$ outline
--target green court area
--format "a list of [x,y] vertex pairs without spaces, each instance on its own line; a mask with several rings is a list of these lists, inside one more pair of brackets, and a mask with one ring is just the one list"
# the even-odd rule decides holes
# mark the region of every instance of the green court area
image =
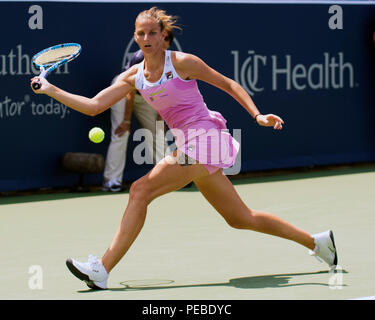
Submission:
[[67,193],[4,197],[0,197],[0,266],[0,299],[61,299],[78,300],[85,299],[138,300],[209,300],[214,299],[237,300],[277,300],[281,299],[336,300],[375,296],[375,279],[372,272],[375,261],[373,246],[375,242],[375,166],[274,175],[265,177],[251,177],[233,182],[243,200],[252,208],[271,212],[313,234],[330,229],[334,231],[339,260],[337,273],[328,272],[327,266],[309,255],[306,249],[290,241],[254,232],[231,229],[194,187],[174,192],[157,199],[151,203],[143,230],[130,250],[111,273],[108,283],[109,289],[104,291],[93,291],[71,274],[64,264],[68,256],[86,262],[89,254],[101,256],[109,245],[120,221],[128,199],[128,193],[111,194],[99,192],[95,193]]

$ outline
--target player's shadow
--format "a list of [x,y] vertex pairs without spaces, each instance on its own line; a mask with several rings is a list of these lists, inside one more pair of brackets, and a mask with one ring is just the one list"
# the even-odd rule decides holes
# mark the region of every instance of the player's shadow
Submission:
[[[329,275],[329,271],[319,271],[317,272],[296,273],[267,275],[257,276],[253,276],[237,278],[232,279],[227,282],[219,283],[196,284],[178,285],[173,285],[174,281],[172,280],[157,280],[153,279],[145,280],[134,280],[124,281],[120,283],[124,287],[116,288],[108,288],[109,291],[133,291],[156,290],[183,288],[206,287],[233,287],[243,289],[254,289],[275,288],[310,285],[326,286],[330,286],[328,277],[326,282],[312,282],[309,276],[309,281],[303,282],[291,282],[292,279],[296,280],[297,277],[325,274]],[[81,293],[94,292],[95,290],[88,289],[90,290],[85,290],[77,291]],[[340,270],[341,273],[349,273],[344,270]],[[340,286],[346,286],[344,283]]]

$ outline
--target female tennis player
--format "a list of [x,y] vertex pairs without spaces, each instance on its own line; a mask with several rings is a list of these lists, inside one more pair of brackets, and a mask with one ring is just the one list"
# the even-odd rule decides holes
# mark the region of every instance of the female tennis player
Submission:
[[[71,259],[66,262],[70,271],[92,289],[106,289],[109,273],[129,249],[141,230],[144,223],[148,206],[153,199],[181,188],[193,181],[201,193],[226,221],[233,228],[253,230],[294,241],[310,249],[310,254],[320,257],[331,267],[337,266],[337,255],[332,231],[326,231],[313,236],[272,214],[248,208],[239,196],[229,179],[223,174],[222,169],[233,165],[240,145],[225,130],[226,122],[222,115],[207,108],[197,86],[197,80],[201,80],[221,89],[233,97],[260,126],[272,127],[276,130],[282,130],[284,122],[279,116],[272,114],[261,114],[251,98],[239,84],[214,70],[198,57],[187,53],[164,50],[163,46],[167,31],[176,28],[176,18],[167,14],[162,10],[155,7],[140,13],[136,18],[134,38],[144,55],[144,60],[120,75],[115,83],[100,92],[93,99],[69,93],[49,83],[46,79],[35,77],[30,82],[41,81],[41,88],[34,92],[46,94],[71,108],[87,115],[94,116],[108,109],[132,90],[137,89],[148,103],[162,116],[175,136],[178,149],[158,163],[151,171],[130,185],[129,200],[119,227],[108,249],[100,260],[89,255],[89,261],[84,263]],[[220,157],[212,156],[216,150],[220,150]]]

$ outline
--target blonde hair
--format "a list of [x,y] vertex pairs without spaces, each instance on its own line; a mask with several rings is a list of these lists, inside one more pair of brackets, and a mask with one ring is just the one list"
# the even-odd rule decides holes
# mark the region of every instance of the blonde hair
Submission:
[[135,21],[135,25],[139,19],[146,17],[144,18],[149,18],[153,20],[159,24],[161,31],[166,30],[167,34],[167,36],[165,40],[170,42],[171,43],[174,37],[173,32],[174,34],[174,29],[178,29],[181,30],[183,29],[176,24],[178,18],[178,16],[168,15],[165,10],[160,9],[157,7],[153,7],[151,8],[143,11],[139,13]]

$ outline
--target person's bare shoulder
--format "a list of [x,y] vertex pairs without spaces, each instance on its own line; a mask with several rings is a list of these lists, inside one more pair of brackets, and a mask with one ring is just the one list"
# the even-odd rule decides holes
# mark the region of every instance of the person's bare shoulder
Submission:
[[186,80],[193,79],[194,77],[195,72],[196,68],[200,68],[202,65],[202,60],[198,57],[192,54],[176,51],[172,51],[171,56],[172,62],[177,72],[181,78]]
[[135,64],[127,70],[121,73],[116,80],[116,81],[120,81],[128,83],[131,86],[135,88],[135,82],[136,76],[138,69],[139,64]]

